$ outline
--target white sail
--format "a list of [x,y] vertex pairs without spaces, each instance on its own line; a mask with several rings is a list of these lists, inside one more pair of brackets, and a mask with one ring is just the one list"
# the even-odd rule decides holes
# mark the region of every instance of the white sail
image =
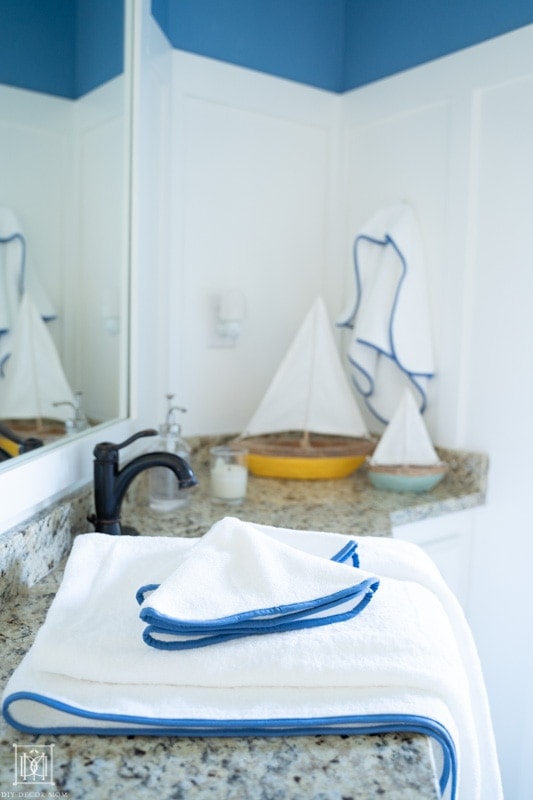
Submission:
[[21,301],[13,332],[11,354],[5,365],[5,377],[0,380],[0,419],[20,419],[47,418],[63,421],[72,416],[72,409],[68,406],[53,407],[55,402],[66,402],[74,403],[74,396],[65,375],[55,346],[47,328],[29,295],[25,294]]
[[425,424],[410,390],[405,388],[400,403],[391,420],[384,432],[369,462],[374,465],[418,465],[422,466],[439,464],[440,460],[434,448]]
[[368,432],[343,368],[330,326],[323,300],[319,297],[313,304],[269,386],[264,397],[242,435],[249,436],[288,431],[305,431],[322,434],[355,437],[368,437]]

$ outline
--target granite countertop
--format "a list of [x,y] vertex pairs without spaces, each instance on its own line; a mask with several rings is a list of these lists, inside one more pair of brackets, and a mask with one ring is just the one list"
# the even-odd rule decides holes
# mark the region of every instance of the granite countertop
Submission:
[[[370,800],[373,796],[391,800],[433,800],[439,796],[429,740],[422,735],[406,733],[365,736],[332,736],[223,738],[67,736],[29,736],[13,730],[2,720],[0,724],[0,792],[16,791],[13,744],[54,744],[53,787],[43,786],[31,796],[62,796],[77,800],[120,800],[154,795],[171,798],[230,800]],[[438,487],[424,495],[387,493],[371,488],[363,468],[344,480],[311,482],[283,481],[250,477],[247,499],[241,506],[223,506],[210,502],[207,475],[208,447],[199,444],[193,448],[192,463],[201,484],[191,491],[188,505],[172,514],[160,514],[148,509],[146,480],[137,479],[124,504],[122,520],[146,535],[200,536],[218,519],[227,514],[263,523],[303,529],[330,530],[357,535],[390,535],[392,526],[480,505],[484,500],[487,463],[483,456],[444,451],[439,454],[450,463],[451,471]],[[30,646],[62,579],[58,544],[46,562],[52,571],[33,586],[20,585],[14,596],[0,608],[0,638],[3,656],[0,665],[2,686]],[[92,509],[92,492],[55,507],[40,523],[37,519],[8,538],[5,550],[11,560],[8,572],[0,562],[3,575],[12,575],[13,549],[18,551],[17,571],[21,562],[28,574],[38,574],[31,560],[39,554],[42,541],[52,552],[53,528],[59,522],[68,530],[70,502],[76,509],[70,533],[83,533],[92,527],[84,522],[86,512]]]
[[432,491],[423,493],[400,493],[377,490],[370,483],[364,466],[344,479],[311,481],[281,480],[250,475],[246,500],[239,506],[215,504],[210,500],[208,467],[209,449],[203,440],[192,440],[191,463],[199,479],[199,485],[190,491],[190,503],[173,514],[162,514],[149,509],[146,472],[137,478],[123,505],[122,520],[124,524],[135,526],[142,534],[202,536],[217,519],[227,514],[258,523],[308,530],[334,531],[351,535],[389,536],[394,526],[438,516],[482,505],[485,499],[488,464],[486,455],[438,448],[439,457],[449,465],[449,473]]

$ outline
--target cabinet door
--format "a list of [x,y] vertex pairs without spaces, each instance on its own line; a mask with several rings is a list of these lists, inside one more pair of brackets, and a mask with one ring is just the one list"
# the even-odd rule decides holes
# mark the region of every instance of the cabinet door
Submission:
[[465,611],[468,605],[470,560],[474,514],[474,509],[450,514],[440,517],[393,527],[393,537],[414,543],[421,547],[432,559],[440,571],[450,588],[454,593]]

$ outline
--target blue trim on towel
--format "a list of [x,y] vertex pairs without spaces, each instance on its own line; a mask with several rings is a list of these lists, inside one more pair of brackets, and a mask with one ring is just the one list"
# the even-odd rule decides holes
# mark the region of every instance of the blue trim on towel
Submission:
[[351,558],[354,567],[359,567],[359,560],[358,556],[356,552],[357,547],[357,543],[353,541],[349,541],[339,552],[332,556],[329,560],[340,563],[344,563]]
[[[2,709],[3,716],[10,725],[23,733],[57,735],[65,734],[132,735],[161,735],[213,737],[254,736],[268,737],[318,735],[366,735],[401,732],[419,733],[431,737],[441,746],[443,754],[443,765],[439,782],[440,791],[442,796],[451,780],[450,800],[455,800],[457,788],[457,756],[454,742],[447,729],[439,722],[427,717],[412,715],[354,715],[308,718],[229,720],[166,719],[93,712],[32,692],[17,692],[5,698]],[[32,701],[85,720],[98,720],[111,723],[123,723],[129,727],[68,726],[36,727],[18,723],[9,710],[11,705],[19,701]]]
[[[0,244],[7,244],[18,239],[20,241],[22,250],[21,257],[20,272],[18,278],[18,287],[19,296],[22,297],[25,291],[26,273],[26,241],[24,236],[21,233],[17,232],[7,237],[0,237]],[[49,322],[57,319],[57,314],[51,315],[41,315],[44,322]],[[2,362],[0,369],[0,376],[4,378],[3,370],[5,359]],[[0,329],[0,335],[9,332],[8,328]]]
[[[5,366],[11,355],[12,354],[8,353],[0,360],[0,377],[5,377],[5,372],[4,370]],[[1,330],[0,334],[9,332],[6,330]]]
[[145,595],[158,589],[161,584],[149,584],[140,587],[137,591],[135,596],[138,604],[141,606],[145,599]]
[[[351,558],[353,567],[359,567],[359,558],[357,552],[357,542],[351,540],[344,545],[337,553],[331,556],[329,560],[339,563],[344,563]],[[136,600],[139,605],[142,605],[148,593],[154,591],[159,588],[160,584],[154,584],[156,583],[142,586],[136,591]]]
[[184,633],[190,632],[200,634],[204,631],[214,629],[221,630],[234,628],[236,624],[243,628],[255,629],[258,620],[260,626],[276,625],[280,619],[298,619],[312,614],[322,610],[327,610],[352,599],[357,599],[364,592],[369,589],[375,591],[380,583],[378,578],[368,578],[353,587],[346,588],[334,593],[312,600],[244,611],[222,617],[209,619],[185,620],[169,616],[149,607],[142,609],[139,615],[142,620],[171,632]]
[[[305,618],[305,614],[312,614],[313,610],[292,615],[288,618],[283,617],[281,621],[262,621],[255,625],[251,623],[225,628],[221,625],[219,632],[213,633],[218,626],[213,625],[210,632],[206,632],[203,628],[183,630],[162,625],[150,624],[143,630],[143,639],[147,645],[157,649],[176,651],[208,646],[252,635],[261,635],[313,628],[349,620],[358,615],[368,604],[372,598],[379,582],[377,582],[364,595],[360,602],[350,610],[325,617]],[[164,640],[156,638],[152,634],[184,636],[189,636],[187,640]],[[339,604],[333,602],[331,606]]]
[[[355,339],[359,344],[372,349],[379,355],[389,359],[397,365],[399,369],[409,380],[413,387],[419,395],[421,400],[419,410],[423,414],[427,406],[427,395],[422,386],[418,383],[418,378],[434,378],[435,372],[423,373],[411,372],[402,363],[396,351],[393,334],[393,324],[402,285],[406,277],[408,269],[407,263],[401,251],[392,237],[387,233],[382,240],[365,234],[360,234],[355,239],[353,247],[353,255],[357,296],[354,310],[346,320],[338,323],[338,327],[354,328],[353,321],[357,315],[362,298],[362,289],[358,253],[359,243],[363,241],[383,247],[392,246],[399,258],[401,263],[402,271],[394,295],[388,328],[389,350],[385,350],[364,339]],[[373,406],[370,400],[375,390],[375,385],[371,375],[348,354],[348,360],[354,369],[352,380],[356,388],[362,396],[369,411],[383,424],[388,424],[389,420],[385,419]],[[364,388],[357,375],[364,377],[368,388]]]
[[25,284],[26,249],[26,242],[24,237],[21,233],[17,232],[7,237],[0,237],[0,244],[7,244],[18,239],[20,241],[22,250],[21,257],[20,272],[18,278],[18,289],[21,297],[24,292]]
[[[368,605],[379,585],[379,579],[370,577],[353,586],[329,595],[302,602],[245,611],[223,617],[206,620],[184,620],[164,614],[150,607],[142,609],[138,617],[148,624],[143,632],[143,639],[148,646],[163,650],[183,650],[208,646],[247,636],[269,634],[322,626],[348,620],[356,616]],[[328,560],[343,564],[351,558],[354,567],[358,567],[357,542],[350,540]],[[148,584],[139,588],[136,593],[136,600],[139,605],[143,604],[150,593],[158,589],[161,584]],[[340,613],[308,618],[345,604],[353,599],[357,602],[353,607]],[[177,640],[157,638],[159,635],[181,637]]]
[[[251,635],[262,635],[318,627],[348,620],[356,616],[368,605],[379,585],[379,578],[368,578],[356,586],[335,593],[320,599],[320,604],[317,609],[316,601],[290,604],[283,606],[248,611],[218,619],[186,621],[166,616],[150,608],[142,609],[139,616],[147,625],[143,632],[143,639],[148,646],[163,650],[183,650],[212,645]],[[353,607],[341,613],[310,618],[312,614],[334,608],[351,600],[357,601]],[[173,640],[158,639],[154,635],[187,637],[187,639]],[[273,618],[265,619],[269,614],[275,614]]]

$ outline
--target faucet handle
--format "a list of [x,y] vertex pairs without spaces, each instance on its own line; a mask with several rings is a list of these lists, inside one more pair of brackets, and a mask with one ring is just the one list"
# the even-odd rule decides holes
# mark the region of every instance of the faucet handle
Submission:
[[102,442],[96,445],[93,452],[94,457],[96,461],[104,461],[118,462],[118,450],[125,448],[140,438],[157,435],[157,430],[153,429],[146,429],[134,434],[124,441],[118,444],[109,442]]

